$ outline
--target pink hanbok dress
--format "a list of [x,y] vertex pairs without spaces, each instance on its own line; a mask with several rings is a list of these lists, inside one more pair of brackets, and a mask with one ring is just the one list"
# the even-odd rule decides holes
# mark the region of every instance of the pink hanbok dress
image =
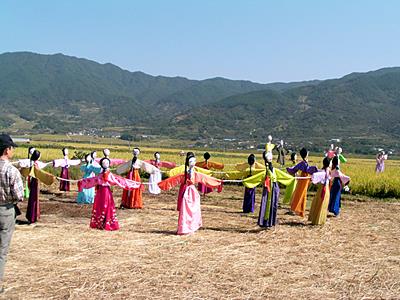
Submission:
[[[110,159],[109,157],[110,163],[110,167],[115,166],[116,166],[126,163],[126,160],[122,159]],[[97,158],[96,157],[95,161],[98,165],[100,162],[101,158]]]
[[131,190],[140,188],[141,184],[137,182],[115,175],[108,171],[91,178],[86,178],[79,181],[78,186],[79,191],[97,186],[97,190],[93,205],[91,221],[90,222],[90,227],[93,228],[102,229],[110,231],[119,229],[119,225],[116,213],[115,205],[110,186],[118,186],[124,189]]
[[202,225],[202,221],[200,205],[200,195],[195,185],[199,183],[211,188],[218,188],[219,193],[222,189],[223,181],[204,174],[194,171],[189,174],[179,174],[177,175],[162,181],[158,184],[161,190],[169,190],[179,184],[180,186],[178,197],[177,209],[179,212],[177,234],[180,235],[193,233],[199,229]]

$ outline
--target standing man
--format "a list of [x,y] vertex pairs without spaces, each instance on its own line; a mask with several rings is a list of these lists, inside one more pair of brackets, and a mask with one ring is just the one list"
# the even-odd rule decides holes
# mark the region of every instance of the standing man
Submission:
[[14,149],[17,145],[12,140],[10,136],[6,134],[0,134],[0,293],[4,292],[3,280],[6,258],[11,240],[11,238],[15,228],[15,213],[14,204],[23,200],[24,193],[23,184],[19,171],[8,161],[13,157]]

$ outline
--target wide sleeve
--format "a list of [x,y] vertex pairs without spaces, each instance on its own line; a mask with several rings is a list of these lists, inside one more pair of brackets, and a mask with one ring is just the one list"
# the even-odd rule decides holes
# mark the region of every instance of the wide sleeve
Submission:
[[202,168],[206,168],[207,166],[207,162],[205,161],[200,161],[196,162],[195,166]]
[[20,172],[23,177],[28,177],[30,174],[30,168],[28,167],[24,167],[20,169]]
[[[123,159],[110,159],[110,166],[118,166],[122,164],[126,163],[127,161]],[[128,161],[129,164],[131,162],[129,161]]]
[[173,177],[179,174],[185,173],[184,172],[185,170],[185,166],[183,165],[176,167],[172,169],[167,172],[168,177]]
[[131,190],[140,188],[141,184],[141,182],[137,182],[129,179],[124,178],[120,176],[109,173],[107,177],[107,182],[111,185],[115,185],[120,187],[126,190]]
[[350,177],[344,174],[339,170],[338,171],[338,177],[339,175],[341,182],[342,180],[343,185],[347,185],[349,182],[350,181]]
[[217,188],[222,186],[223,182],[223,181],[202,173],[195,171],[194,174],[194,184],[201,183],[206,186],[212,188]]
[[164,161],[160,161],[160,164],[159,162],[160,167],[166,168],[168,169],[172,169],[176,167],[176,163],[172,162]]
[[[240,164],[235,165],[235,169],[239,171],[244,171],[250,168],[248,163],[242,163]],[[262,163],[255,162],[253,166],[252,165],[252,169],[260,169],[264,170],[265,169],[265,165],[261,164]]]
[[288,186],[294,183],[295,181],[295,177],[279,169],[275,168],[274,168],[276,176],[276,180],[281,184],[285,186]]
[[290,167],[286,168],[287,172],[292,175],[296,174],[297,172],[301,167],[304,163],[302,160],[301,162],[292,167]]
[[129,161],[127,162],[126,162],[118,166],[116,170],[116,173],[120,175],[123,174],[128,173],[129,169],[130,171],[131,166],[131,162]]
[[153,165],[143,161],[142,160],[140,166],[141,170],[142,170],[147,173],[152,174],[159,172],[160,172],[158,168],[154,166]]
[[76,166],[80,164],[81,164],[81,160],[77,159],[73,160],[68,159],[68,165],[72,166]]
[[38,168],[40,169],[44,169],[47,165],[51,164],[53,162],[45,162],[37,161],[36,163]]
[[[228,171],[224,172],[221,174],[216,173],[212,173],[215,177],[224,178],[222,179],[236,180],[243,179],[248,177],[250,173],[250,169],[248,168],[241,171]],[[252,176],[266,171],[265,167],[264,169],[252,169]]]
[[194,167],[194,169],[195,171],[203,174],[208,175],[210,176],[212,173],[212,171],[210,170],[198,167]]
[[166,179],[158,183],[158,185],[160,188],[160,189],[165,191],[169,190],[178,185],[183,183],[185,176],[184,174],[179,174],[172,177]]
[[103,176],[103,174],[101,174],[94,177],[88,178],[86,178],[79,180],[78,185],[78,190],[81,191],[83,190],[81,189],[88,189],[93,187],[100,183],[100,176]]
[[65,159],[55,159],[57,160],[53,160],[53,167],[56,168],[60,167],[64,167],[66,166],[65,161]]
[[55,176],[38,168],[39,167],[34,167],[34,174],[35,178],[36,178],[40,181],[46,185],[50,185],[54,183],[55,179],[56,179]]
[[318,168],[315,166],[310,166],[304,161],[302,161],[293,167],[290,167],[286,169],[289,174],[293,175],[298,171],[300,170],[309,174],[314,174],[312,173],[318,172]]
[[154,166],[155,166],[155,164],[154,160],[144,160],[144,162],[148,163]]
[[261,164],[262,163],[255,162],[253,169],[265,169],[266,168],[265,165]]
[[279,169],[275,168],[274,169],[276,176],[276,180],[281,184],[285,186],[286,186],[283,201],[285,204],[289,203],[296,186],[297,182],[294,176],[291,175]]
[[227,179],[234,180],[243,178],[240,176],[245,173],[242,171],[224,171],[226,172],[213,171],[210,175],[216,178],[223,179]]
[[311,180],[313,184],[317,184],[321,183],[324,184],[326,180],[326,171],[322,170],[323,171],[319,171],[312,174],[311,179]]
[[235,167],[235,169],[239,171],[243,171],[247,169],[248,167],[249,169],[249,164],[247,163],[239,163],[241,164],[236,164]]
[[318,168],[315,166],[307,166],[306,171],[307,173],[312,175],[313,174],[316,172],[318,172]]
[[215,169],[220,170],[224,169],[224,164],[222,163],[214,162],[210,162],[208,163],[209,167],[210,168],[211,168]]
[[30,166],[30,159],[21,159],[17,161],[17,164],[19,168],[29,168]]
[[254,175],[243,180],[243,185],[248,188],[253,188],[257,186],[262,182],[266,175],[266,171],[265,170],[262,172],[260,172]]

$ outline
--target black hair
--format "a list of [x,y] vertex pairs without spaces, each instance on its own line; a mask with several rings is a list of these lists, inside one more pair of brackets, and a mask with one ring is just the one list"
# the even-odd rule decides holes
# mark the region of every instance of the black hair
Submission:
[[329,167],[330,163],[331,160],[327,157],[324,157],[322,164],[323,162],[323,169],[327,169]]
[[248,157],[248,163],[249,165],[253,165],[255,162],[255,155],[254,154],[250,154]]
[[267,159],[267,153],[269,152],[265,151],[264,150],[262,157],[263,155],[264,162],[267,169],[268,167],[271,172],[273,171],[272,161],[269,162]]
[[250,167],[250,176],[251,174],[251,167],[255,162],[255,156],[254,154],[250,154],[248,157],[248,163]]
[[0,155],[4,155],[5,150],[11,147],[12,146],[3,146],[1,147],[0,148]]
[[62,152],[65,157],[66,153],[65,155],[65,150],[67,150],[67,148],[63,148],[62,151]]
[[131,170],[133,166],[137,160],[137,156],[133,156],[131,163]]
[[30,157],[30,153],[31,149],[36,149],[32,146],[31,145],[28,149],[28,154],[27,158],[29,159]]
[[300,151],[300,156],[301,156],[303,160],[305,160],[308,154],[308,153],[307,149],[303,147]]
[[185,161],[185,182],[186,184],[187,176],[187,169],[189,166],[189,159],[196,156],[194,154],[193,152],[187,152],[186,158]]
[[35,149],[31,156],[30,160],[33,161],[37,161],[40,157],[41,154],[40,151],[36,150]]
[[159,155],[161,154],[159,152],[155,152],[154,155],[155,160],[157,160],[156,154],[160,154]]
[[290,159],[294,164],[295,160],[295,156],[298,154],[296,152],[292,152],[290,158]]
[[337,169],[337,168],[339,164],[338,156],[334,156],[332,160],[332,169]]
[[88,159],[91,158],[93,159],[91,155],[91,153],[90,153],[85,155],[85,159],[86,163],[89,163],[91,160]]
[[203,156],[206,161],[209,159],[210,159],[211,156],[209,152],[205,152]]
[[93,160],[95,160],[94,153],[98,154],[97,153],[97,151],[92,151],[90,154]]

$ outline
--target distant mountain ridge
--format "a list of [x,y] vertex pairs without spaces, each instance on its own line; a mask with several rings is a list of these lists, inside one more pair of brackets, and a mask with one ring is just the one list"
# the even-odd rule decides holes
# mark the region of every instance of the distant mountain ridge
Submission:
[[307,81],[303,82],[262,84],[249,81],[233,80],[218,77],[204,80],[193,80],[181,77],[152,76],[141,72],[129,72],[109,63],[101,64],[85,59],[68,56],[62,54],[44,55],[27,52],[0,53],[0,125],[3,129],[18,130],[17,120],[31,124],[24,131],[64,132],[79,131],[86,129],[111,127],[118,131],[132,131],[155,134],[161,134],[173,137],[200,139],[230,137],[263,140],[269,133],[286,139],[318,141],[334,136],[347,137],[376,137],[390,141],[397,139],[400,135],[400,68],[396,67],[363,73],[352,73],[339,79]]

